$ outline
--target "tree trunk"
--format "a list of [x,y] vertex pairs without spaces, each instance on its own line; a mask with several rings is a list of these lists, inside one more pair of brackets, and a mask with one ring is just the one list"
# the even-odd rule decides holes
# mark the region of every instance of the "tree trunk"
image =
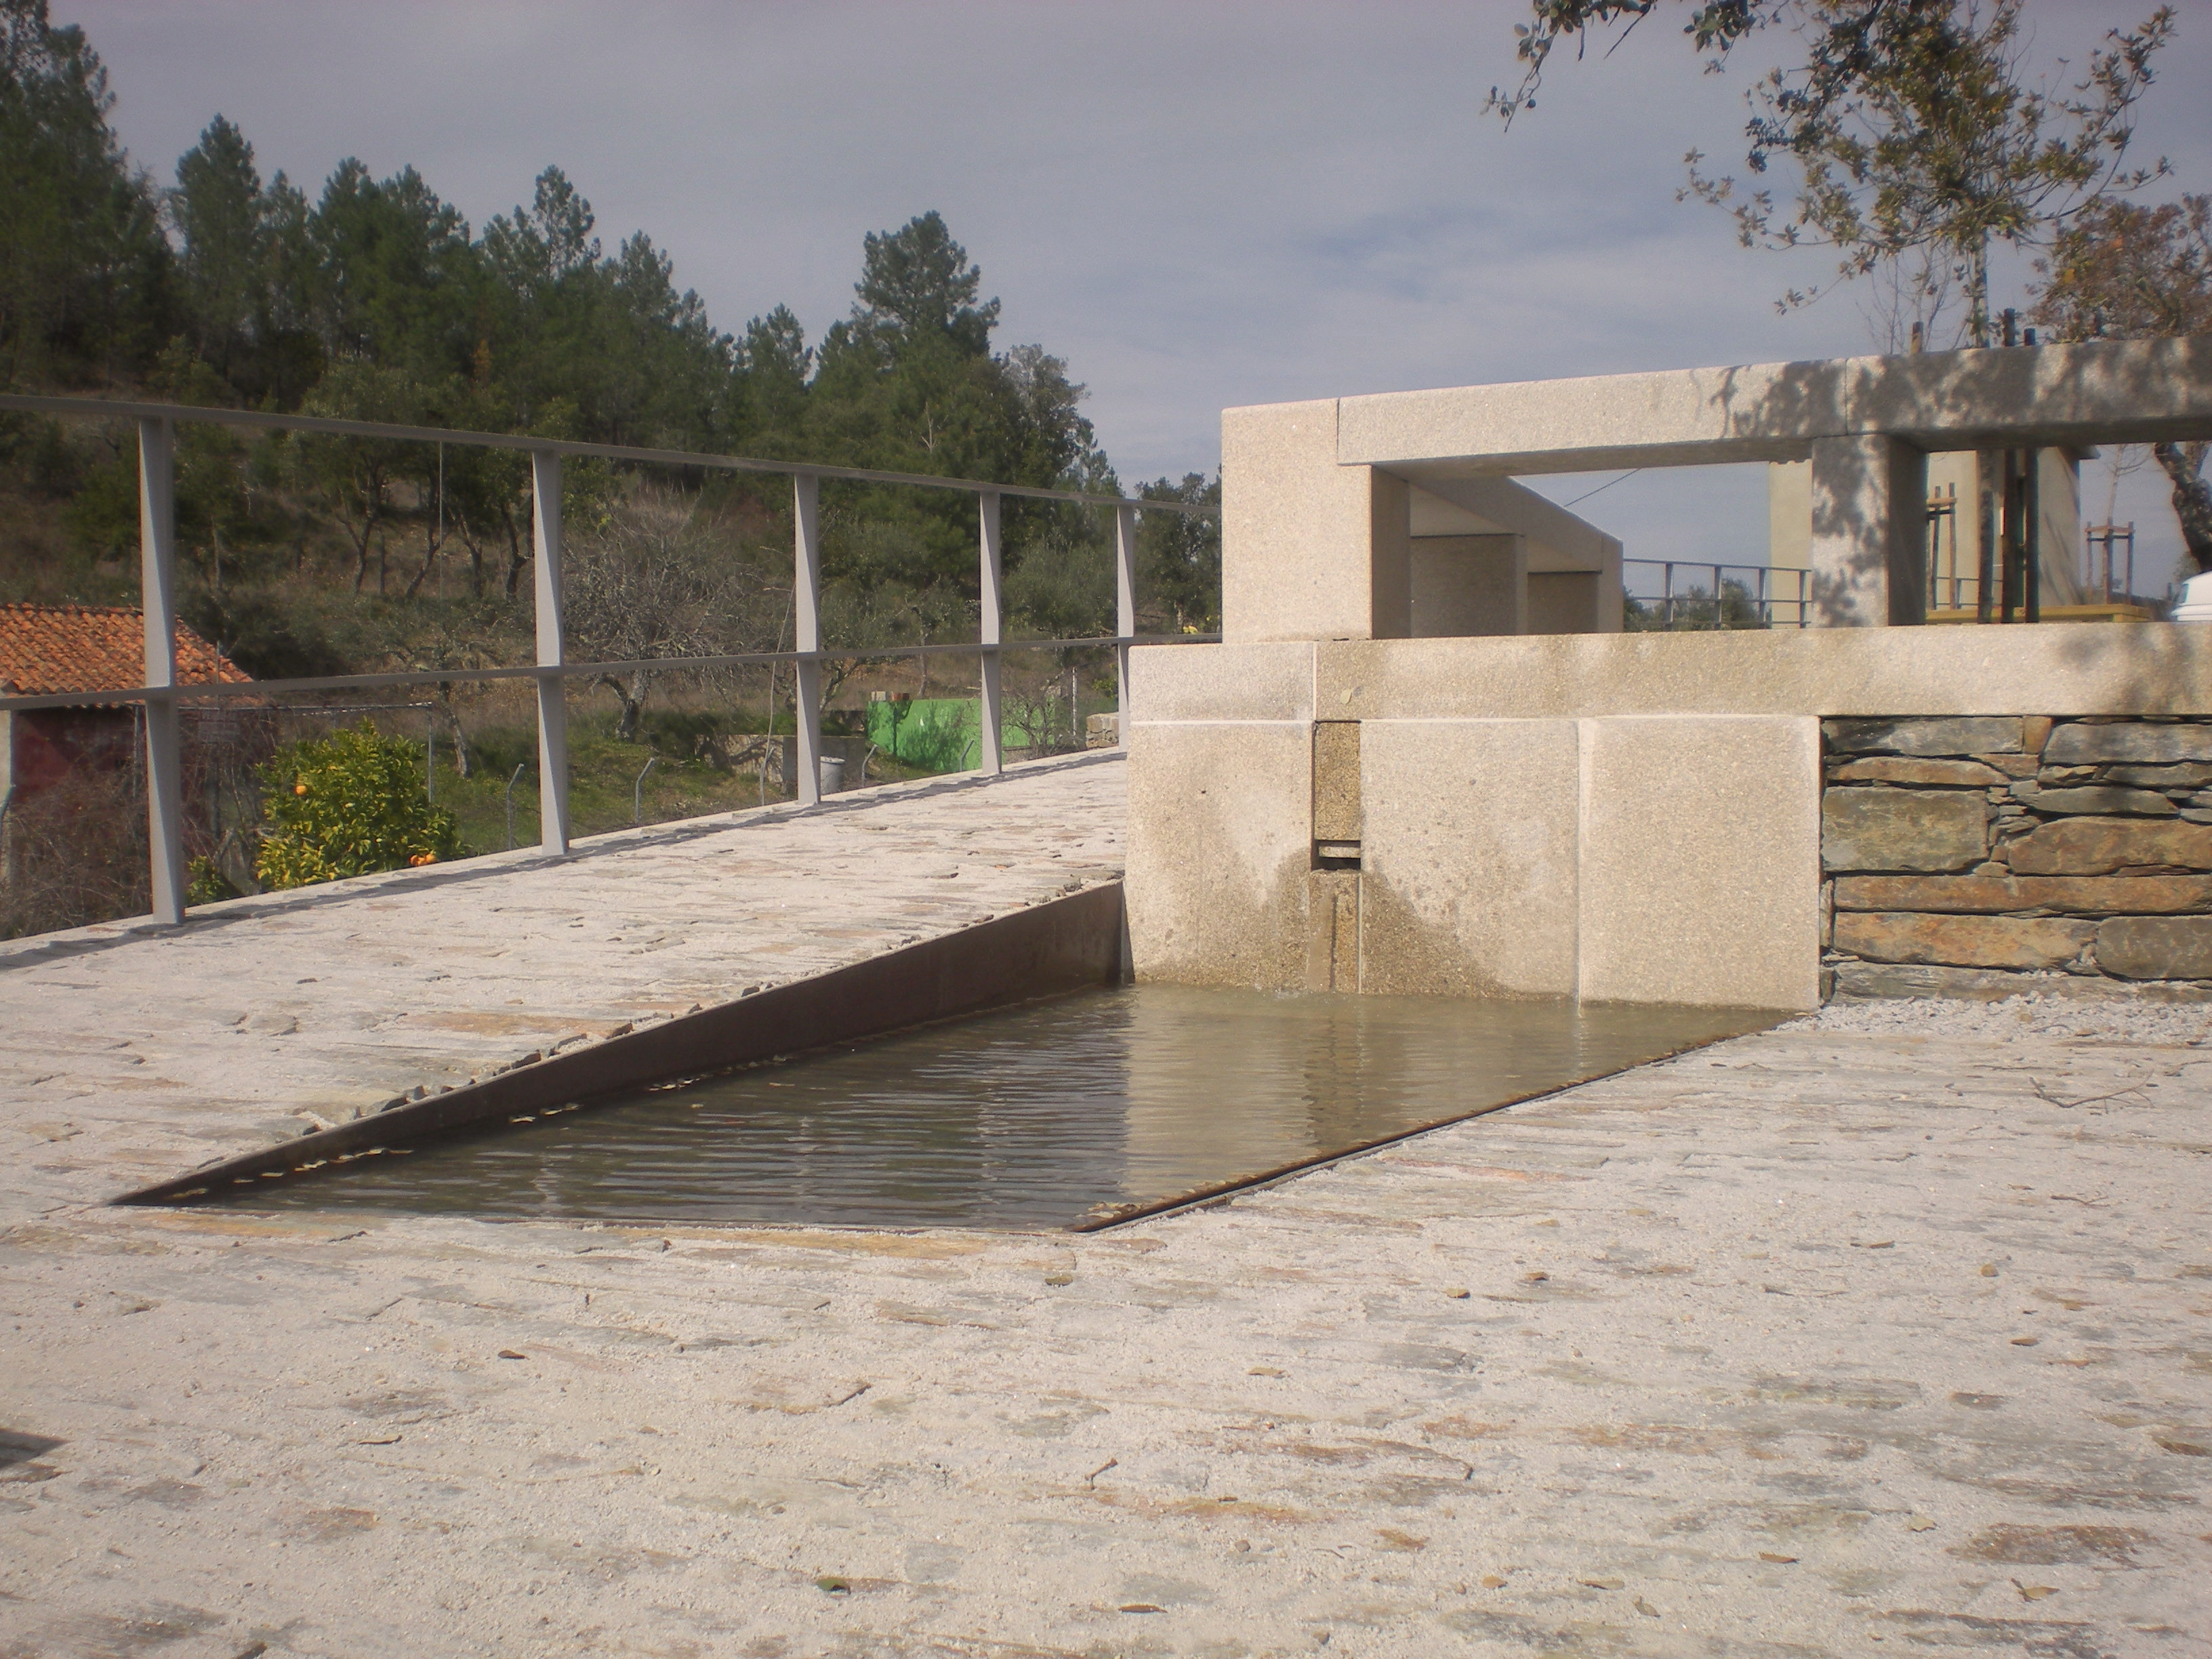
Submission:
[[502,507],[502,517],[509,546],[509,563],[506,579],[506,595],[511,601],[518,596],[520,575],[527,562],[523,548],[519,526],[512,507]]
[[441,683],[435,690],[439,709],[447,727],[455,759],[455,769],[458,776],[465,780],[471,776],[471,767],[466,736],[452,699],[452,683]]
[[257,896],[265,890],[257,877],[251,843],[236,827],[223,833],[214,851],[210,861],[227,882],[242,896]]
[[635,741],[639,726],[643,700],[649,684],[649,675],[640,671],[632,674],[627,682],[617,675],[597,676],[596,683],[611,691],[617,698],[620,709],[615,736],[621,741]]
[[424,554],[421,568],[408,582],[404,597],[410,601],[415,599],[436,562],[443,545],[444,535],[426,521]]
[[2154,456],[2172,484],[2172,502],[2189,556],[2198,572],[2212,571],[2212,489],[2201,473],[2209,445],[2203,441],[2185,444],[2159,443],[2153,446]]
[[353,581],[353,591],[357,595],[362,592],[368,564],[370,536],[374,524],[373,519],[364,527],[356,540],[356,566]]
[[459,519],[459,526],[470,557],[470,578],[471,598],[480,600],[483,598],[485,573],[484,562],[484,550],[481,538],[465,517]]

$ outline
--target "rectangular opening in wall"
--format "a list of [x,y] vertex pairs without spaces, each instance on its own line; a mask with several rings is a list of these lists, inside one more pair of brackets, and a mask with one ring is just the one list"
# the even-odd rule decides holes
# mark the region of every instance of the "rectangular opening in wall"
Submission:
[[1314,843],[1312,866],[1316,871],[1357,872],[1361,868],[1362,851],[1360,843],[1356,841],[1317,841]]

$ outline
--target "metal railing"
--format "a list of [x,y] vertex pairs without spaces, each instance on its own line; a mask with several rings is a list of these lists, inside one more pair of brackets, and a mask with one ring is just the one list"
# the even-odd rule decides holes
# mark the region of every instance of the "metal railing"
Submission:
[[1930,577],[1929,611],[1978,610],[1981,583],[1978,576],[1939,575]]
[[[2101,588],[2102,604],[2139,603],[2136,597],[2136,529],[2133,520],[2123,525],[2109,522],[2084,527],[2085,571],[2083,586],[2085,598]],[[2101,552],[2101,582],[2099,569]],[[2116,577],[2118,598],[2115,598]]]
[[[1638,604],[1658,606],[1658,625],[1662,629],[1809,627],[1810,570],[1795,568],[1700,562],[1622,559],[1625,589],[1630,568],[1661,572],[1658,594],[1626,593]],[[1694,586],[1697,576],[1711,574],[1711,590]],[[1678,585],[1678,570],[1693,585],[1685,590]],[[1727,572],[1751,578],[1733,583],[1734,592]],[[1730,621],[1730,606],[1747,613]]]
[[[81,398],[0,394],[0,410],[137,422],[145,684],[118,690],[0,696],[0,710],[143,705],[152,920],[162,925],[182,922],[189,874],[184,853],[179,703],[261,697],[279,692],[342,690],[526,679],[535,682],[540,842],[545,854],[565,854],[570,844],[566,680],[645,670],[688,671],[791,663],[797,684],[797,804],[814,806],[820,798],[822,663],[952,654],[981,658],[979,773],[994,776],[1003,769],[1000,658],[1007,651],[1115,647],[1119,710],[1128,710],[1129,650],[1137,644],[1206,642],[1218,635],[1139,635],[1134,629],[1137,515],[1149,511],[1203,517],[1215,510],[1199,504],[750,458],[254,411]],[[473,671],[449,668],[229,683],[178,680],[174,457],[176,426],[188,422],[517,451],[531,458],[535,664]],[[572,457],[791,477],[794,491],[793,650],[578,663],[565,659],[562,623],[562,461]],[[978,498],[980,620],[977,642],[839,649],[823,643],[820,615],[820,484],[824,478],[966,492]],[[1006,495],[1113,509],[1116,634],[1087,638],[1008,641],[1002,636],[1000,501]]]

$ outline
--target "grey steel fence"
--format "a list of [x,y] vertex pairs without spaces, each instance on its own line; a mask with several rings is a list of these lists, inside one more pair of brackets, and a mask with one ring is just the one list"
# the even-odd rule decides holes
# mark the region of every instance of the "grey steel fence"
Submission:
[[[152,920],[160,924],[180,923],[189,878],[183,848],[179,703],[265,696],[269,694],[529,679],[536,684],[540,844],[545,854],[565,854],[570,844],[566,680],[650,669],[696,670],[791,663],[797,683],[797,801],[802,807],[819,803],[823,662],[964,654],[981,660],[977,772],[993,776],[1003,770],[1000,659],[1006,651],[1115,647],[1121,742],[1127,742],[1129,649],[1138,644],[1207,642],[1218,635],[1143,636],[1134,631],[1137,516],[1144,512],[1205,517],[1214,510],[1197,504],[871,470],[368,422],[85,398],[0,394],[0,410],[137,422],[145,684],[119,690],[0,696],[0,709],[138,705],[143,707]],[[177,425],[191,422],[517,451],[531,458],[535,664],[477,670],[439,669],[218,684],[178,681],[174,452]],[[794,650],[579,663],[565,660],[562,630],[561,473],[565,457],[789,476],[794,498]],[[896,647],[824,647],[820,621],[820,484],[824,478],[966,492],[978,499],[981,616],[977,642]],[[1008,641],[1002,636],[1000,501],[1006,495],[1113,509],[1116,634],[1087,638]]]
[[[1641,605],[1657,607],[1657,625],[1662,629],[1763,628],[1778,626],[1803,628],[1809,625],[1810,570],[1797,568],[1717,562],[1622,559],[1625,588],[1630,568],[1659,572],[1657,593],[1638,593],[1630,589],[1626,596]],[[1712,584],[1709,591],[1696,585],[1698,577],[1709,574]],[[1742,613],[1735,620],[1729,619],[1731,603]],[[1739,573],[1743,579],[1731,583],[1728,573]]]

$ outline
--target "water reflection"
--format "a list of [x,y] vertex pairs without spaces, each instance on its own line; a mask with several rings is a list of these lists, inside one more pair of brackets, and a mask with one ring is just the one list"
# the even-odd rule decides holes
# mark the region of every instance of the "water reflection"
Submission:
[[1393,997],[1296,996],[1147,985],[1057,1000],[417,1147],[410,1157],[378,1158],[253,1190],[240,1207],[344,1208],[577,1219],[1053,1228],[1194,1193],[1620,1069],[1694,1044],[1765,1026],[1778,1017],[1747,1011]]

